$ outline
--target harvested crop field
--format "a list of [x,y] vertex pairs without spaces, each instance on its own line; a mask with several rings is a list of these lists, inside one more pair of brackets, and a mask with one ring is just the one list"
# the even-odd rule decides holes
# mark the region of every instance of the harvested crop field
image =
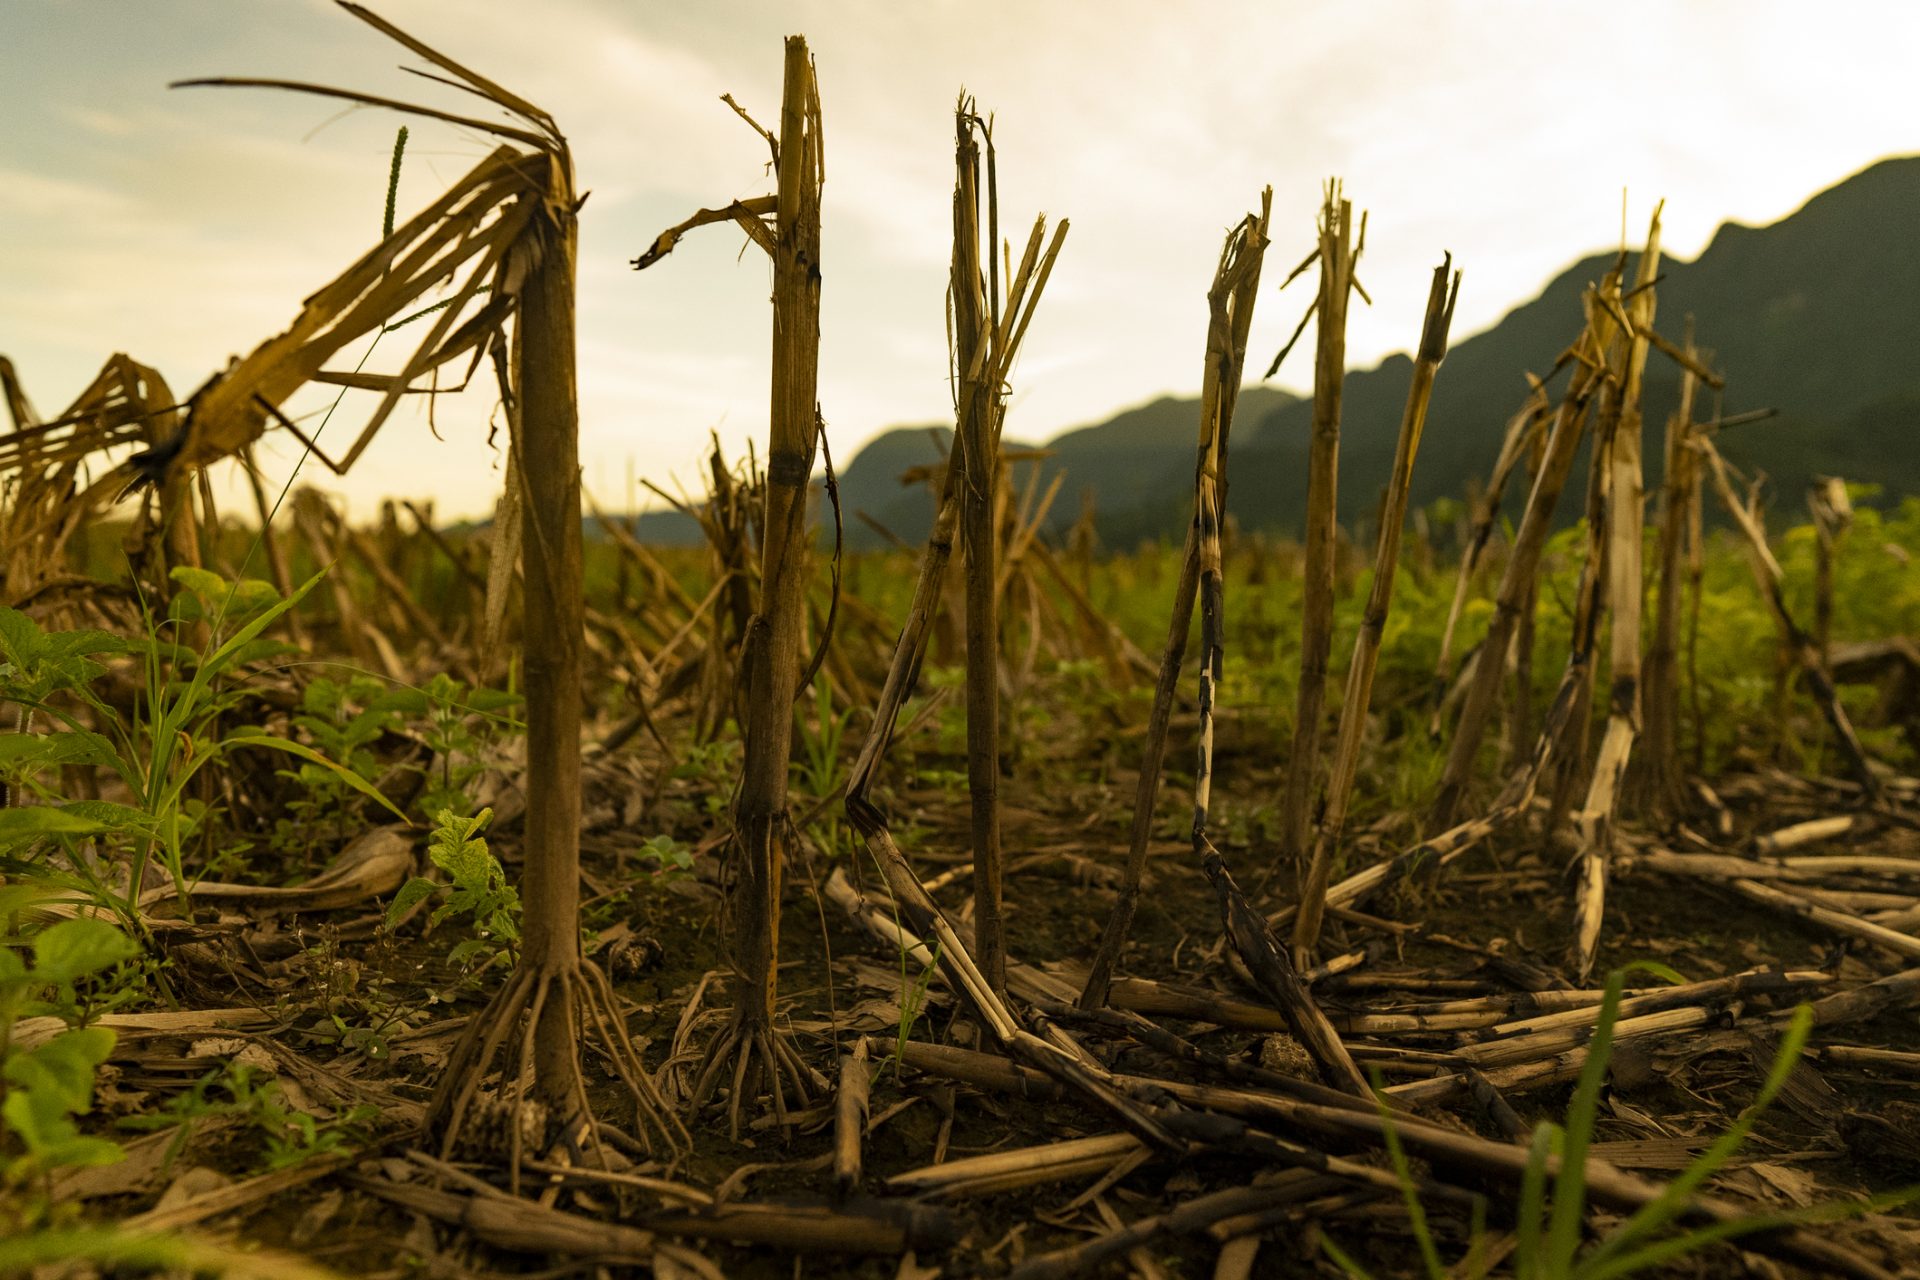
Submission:
[[[732,235],[769,262],[773,343],[768,436],[744,459],[714,444],[701,495],[681,500],[698,545],[663,546],[582,496],[576,344],[581,193],[562,127],[535,104],[358,5],[342,7],[466,96],[468,114],[287,80],[207,83],[331,96],[485,133],[491,150],[417,212],[388,206],[384,239],[294,308],[295,321],[181,400],[157,370],[120,354],[57,416],[34,412],[24,370],[0,359],[0,930],[0,1274],[310,1276],[1519,1276],[1896,1276],[1920,1273],[1920,771],[1920,500],[1884,501],[1852,475],[1764,508],[1740,443],[1763,417],[1720,413],[1713,337],[1660,312],[1662,212],[1560,318],[1562,353],[1517,403],[1492,405],[1484,482],[1440,504],[1412,499],[1432,393],[1445,379],[1460,272],[1434,267],[1391,457],[1370,512],[1338,510],[1347,307],[1364,295],[1366,216],[1330,181],[1312,228],[1276,227],[1270,189],[1233,216],[1204,298],[1191,472],[1165,477],[1185,540],[1102,546],[1092,508],[1060,532],[1063,481],[1002,431],[1070,224],[1001,214],[994,122],[970,97],[956,104],[948,330],[954,428],[902,483],[926,490],[927,536],[902,537],[842,502],[820,404],[822,189],[831,98],[804,38],[787,40],[776,111],[742,117],[741,145],[767,150],[766,194],[715,200],[637,250],[635,288],[700,288],[670,257],[685,238]],[[250,457],[275,432],[343,472],[406,395],[452,389],[495,402],[505,486],[490,520],[449,525],[422,498],[354,521],[317,487],[267,488]],[[1255,305],[1286,308],[1313,384],[1301,537],[1240,527],[1234,413],[1270,354],[1248,349]],[[311,385],[352,391],[362,415],[327,439],[282,406]],[[1649,366],[1678,381],[1671,413],[1648,410]],[[244,511],[216,501],[215,476],[250,478]]]

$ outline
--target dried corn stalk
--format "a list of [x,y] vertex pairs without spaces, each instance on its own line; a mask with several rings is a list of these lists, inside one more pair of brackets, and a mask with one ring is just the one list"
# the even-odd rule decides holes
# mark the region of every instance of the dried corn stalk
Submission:
[[[1188,532],[1175,589],[1167,642],[1158,668],[1154,698],[1147,725],[1122,884],[1078,1001],[1083,1009],[1105,1007],[1120,955],[1129,936],[1143,880],[1171,718],[1202,574],[1204,512],[1197,506]],[[1262,215],[1249,214],[1227,235],[1208,295],[1209,323],[1204,360],[1195,487],[1196,501],[1213,501],[1210,485],[1204,483],[1208,467],[1222,468],[1244,367],[1247,344],[1267,238],[1270,191],[1263,194]]]
[[1320,216],[1319,240],[1320,286],[1315,306],[1318,318],[1302,611],[1302,653],[1291,746],[1282,798],[1279,857],[1283,863],[1299,864],[1307,856],[1311,798],[1318,769],[1327,670],[1332,641],[1337,541],[1338,450],[1345,362],[1345,323],[1350,295],[1355,289],[1354,268],[1365,241],[1364,218],[1357,245],[1353,240],[1352,205],[1341,197],[1338,180],[1329,183]]
[[1799,664],[1854,777],[1868,796],[1877,798],[1882,790],[1812,635],[1797,623],[1787,606],[1784,591],[1784,575],[1768,544],[1756,500],[1742,501],[1734,491],[1727,464],[1708,433],[1696,434],[1693,446],[1705,460],[1714,488],[1745,542],[1753,575],[1771,614],[1783,645]]
[[1608,592],[1611,604],[1609,717],[1584,804],[1576,817],[1579,841],[1571,967],[1579,980],[1592,970],[1603,915],[1607,867],[1612,848],[1614,815],[1640,718],[1640,664],[1644,523],[1641,396],[1656,306],[1655,282],[1660,258],[1660,206],[1656,206],[1637,267],[1633,292],[1625,303],[1625,357],[1618,397],[1618,419],[1607,432],[1604,450],[1596,450],[1594,466],[1608,468],[1606,527]]
[[1398,440],[1375,552],[1372,584],[1349,669],[1335,749],[1321,818],[1301,895],[1301,906],[1292,941],[1295,964],[1305,966],[1317,944],[1333,852],[1339,842],[1357,773],[1373,682],[1391,600],[1413,468],[1436,375],[1445,354],[1459,277],[1455,272],[1449,288],[1450,259],[1436,268]]
[[[1683,370],[1678,406],[1666,427],[1664,481],[1657,547],[1657,583],[1652,634],[1645,659],[1642,716],[1644,745],[1640,755],[1641,796],[1661,815],[1674,813],[1680,801],[1683,780],[1679,751],[1679,650],[1683,556],[1695,509],[1701,500],[1697,453],[1692,447],[1694,403],[1700,379],[1690,370]],[[1683,349],[1695,354],[1690,321]]]
[[1440,831],[1452,828],[1486,728],[1490,722],[1504,671],[1504,656],[1510,646],[1523,608],[1527,605],[1554,514],[1586,427],[1589,405],[1606,376],[1604,334],[1596,331],[1610,321],[1590,294],[1587,325],[1562,361],[1574,364],[1573,383],[1555,413],[1544,455],[1496,594],[1494,610],[1457,719],[1446,760],[1428,820],[1428,830]]
[[781,1126],[789,1124],[788,1090],[805,1106],[811,1086],[824,1087],[826,1081],[805,1064],[776,1020],[779,907],[784,859],[793,835],[787,800],[793,705],[802,683],[808,543],[807,499],[816,446],[824,431],[817,402],[820,295],[820,195],[824,172],[820,103],[814,67],[803,37],[789,37],[786,48],[779,136],[754,126],[769,143],[778,175],[777,194],[698,213],[660,236],[633,265],[642,270],[669,254],[686,230],[732,220],[772,257],[774,310],[771,401],[758,607],[748,626],[743,656],[747,703],[744,762],[734,808],[732,926],[732,958],[736,987],[732,1022],[711,1045],[693,1088],[697,1107],[727,1078],[731,1084],[728,1116],[737,1136],[744,1107],[765,1088]]
[[[490,133],[530,149],[502,144],[450,189],[306,303],[290,329],[267,342],[193,396],[179,439],[132,462],[168,480],[248,447],[274,418],[312,446],[278,407],[309,380],[379,391],[382,398],[361,434],[338,463],[313,449],[336,472],[350,467],[414,381],[462,355],[495,357],[511,431],[512,458],[524,486],[528,759],[522,963],[457,1044],[427,1115],[448,1153],[455,1148],[485,1078],[501,1063],[508,1106],[531,1097],[550,1118],[542,1145],[602,1147],[582,1079],[581,1044],[595,1042],[634,1103],[638,1141],[684,1141],[629,1038],[610,983],[580,952],[578,914],[583,617],[574,326],[578,199],[567,142],[548,113],[351,3],[341,7],[433,65],[438,72],[519,122],[509,126],[332,87],[280,80],[220,79],[195,84],[289,89],[436,118]],[[465,269],[467,273],[398,374],[328,374],[324,361],[356,338],[389,328],[432,287]],[[511,1143],[511,1175],[517,1188],[524,1139],[516,1126]],[[501,332],[513,318],[511,349]]]
[[[956,433],[963,470],[960,494],[962,539],[965,552],[966,716],[977,961],[994,993],[1005,997],[1006,961],[1002,913],[1003,873],[998,795],[1000,666],[998,509],[1002,467],[999,460],[1000,382],[992,348],[997,332],[998,287],[990,286],[980,262],[981,149],[974,133],[982,132],[991,148],[991,126],[975,114],[972,102],[963,98],[956,111],[956,182],[953,200],[953,239],[949,299],[958,417]],[[998,282],[997,227],[990,230],[985,257]],[[989,209],[990,221],[997,222],[997,209]]]

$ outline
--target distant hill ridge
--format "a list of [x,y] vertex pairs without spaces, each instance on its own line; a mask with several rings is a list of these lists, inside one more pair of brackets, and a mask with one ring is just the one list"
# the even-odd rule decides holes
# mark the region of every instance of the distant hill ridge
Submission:
[[[1912,231],[1920,205],[1920,156],[1884,160],[1812,197],[1797,212],[1764,228],[1726,222],[1695,261],[1663,257],[1657,328],[1677,341],[1690,314],[1698,341],[1727,378],[1723,413],[1774,407],[1780,417],[1733,432],[1723,442],[1729,457],[1767,472],[1776,506],[1798,513],[1811,476],[1825,474],[1882,484],[1889,497],[1920,493],[1920,240]],[[1543,373],[1578,330],[1581,291],[1608,268],[1612,254],[1579,260],[1489,329],[1455,342],[1440,370],[1415,472],[1414,502],[1459,495],[1490,467],[1503,424],[1524,398],[1527,372]],[[1066,473],[1050,524],[1061,529],[1079,515],[1082,491],[1093,491],[1099,532],[1109,547],[1180,534],[1187,518],[1198,405],[1194,397],[1165,396],[1046,442],[1045,478]],[[1295,395],[1258,384],[1242,388],[1229,505],[1242,526],[1295,531],[1304,509],[1311,404]],[[888,430],[859,451],[838,477],[852,545],[877,545],[882,538],[852,516],[861,511],[908,543],[925,537],[932,507],[924,486],[900,487],[901,472],[941,458],[948,426]],[[1338,516],[1349,525],[1366,521],[1387,478],[1412,362],[1397,353],[1371,369],[1348,372],[1344,392]],[[1656,353],[1647,366],[1645,417],[1653,441],[1677,400],[1678,370]],[[641,534],[678,542],[697,535],[683,515],[659,513],[642,518]],[[1650,483],[1658,478],[1659,449],[1649,447]]]

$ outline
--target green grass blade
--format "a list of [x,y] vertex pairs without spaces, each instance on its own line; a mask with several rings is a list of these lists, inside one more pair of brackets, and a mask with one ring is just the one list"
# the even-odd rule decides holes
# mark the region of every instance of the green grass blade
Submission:
[[1540,1247],[1545,1211],[1546,1168],[1550,1157],[1559,1146],[1560,1128],[1550,1121],[1542,1121],[1535,1129],[1530,1143],[1528,1162],[1523,1172],[1516,1230],[1515,1273],[1519,1280],[1539,1280],[1541,1260]]
[[1350,1280],[1373,1280],[1372,1275],[1342,1250],[1323,1231],[1320,1236],[1320,1243],[1323,1250]]
[[328,569],[323,568],[285,597],[246,623],[200,663],[188,691],[195,696],[192,701],[197,704],[199,693],[234,660],[236,654],[265,631],[267,627],[298,605],[311,590],[326,576]]
[[1651,974],[1673,986],[1685,985],[1688,980],[1684,975],[1671,967],[1656,961],[1638,960],[1625,965],[1624,971],[1643,971]]
[[1615,970],[1609,974],[1597,1025],[1588,1046],[1588,1054],[1566,1115],[1560,1164],[1549,1219],[1544,1262],[1546,1276],[1558,1277],[1569,1274],[1580,1242],[1585,1213],[1585,1159],[1593,1134],[1600,1091],[1604,1082],[1611,1049],[1612,1035],[1624,986],[1625,970]]
[[1686,1256],[1715,1244],[1763,1231],[1841,1221],[1896,1209],[1920,1199],[1920,1186],[1856,1201],[1833,1201],[1785,1211],[1747,1215],[1714,1223],[1652,1244],[1610,1260],[1595,1268],[1589,1258],[1578,1274],[1582,1280],[1604,1280],[1634,1274]]
[[1812,1028],[1812,1008],[1803,1004],[1797,1007],[1758,1096],[1737,1120],[1675,1178],[1657,1198],[1641,1208],[1602,1242],[1585,1262],[1589,1265],[1601,1265],[1624,1249],[1667,1225],[1683,1212],[1696,1190],[1738,1152],[1762,1112],[1769,1106],[1787,1082],[1803,1051]]
[[331,771],[355,790],[378,803],[402,823],[412,826],[412,821],[371,783],[358,774],[304,744],[256,731],[244,731],[230,734],[223,743],[223,747],[252,746],[281,751]]
[[1410,1224],[1430,1280],[1446,1280],[1447,1271],[1439,1256],[1417,1189],[1415,1181],[1394,1123],[1392,1110],[1387,1104],[1379,1071],[1376,1067],[1371,1073],[1375,1103],[1383,1123],[1383,1133],[1391,1165],[1399,1183],[1408,1212]]

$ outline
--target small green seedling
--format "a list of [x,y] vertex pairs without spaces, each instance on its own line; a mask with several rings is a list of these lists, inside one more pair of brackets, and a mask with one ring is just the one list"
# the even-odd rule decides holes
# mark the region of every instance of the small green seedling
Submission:
[[[134,956],[139,949],[122,931],[104,920],[83,917],[57,922],[12,945],[0,945],[0,1237],[47,1225],[55,1211],[45,1187],[55,1170],[117,1163],[124,1154],[111,1140],[83,1135],[75,1119],[92,1110],[96,1075],[117,1040],[111,1029],[84,1025],[88,1007],[77,988]],[[0,923],[11,918],[45,894],[33,885],[0,886]],[[16,1024],[24,1017],[60,1018],[66,1029],[29,1047],[15,1037]]]
[[469,920],[475,936],[456,945],[448,957],[457,966],[465,966],[477,956],[487,956],[476,972],[500,963],[512,964],[520,937],[519,921],[521,906],[517,892],[507,881],[503,868],[479,834],[493,817],[491,808],[467,818],[442,808],[429,847],[429,858],[449,878],[450,886],[417,876],[402,886],[386,912],[390,929],[423,900],[437,892],[447,891],[447,899],[430,914],[427,927],[432,928],[453,917]]

